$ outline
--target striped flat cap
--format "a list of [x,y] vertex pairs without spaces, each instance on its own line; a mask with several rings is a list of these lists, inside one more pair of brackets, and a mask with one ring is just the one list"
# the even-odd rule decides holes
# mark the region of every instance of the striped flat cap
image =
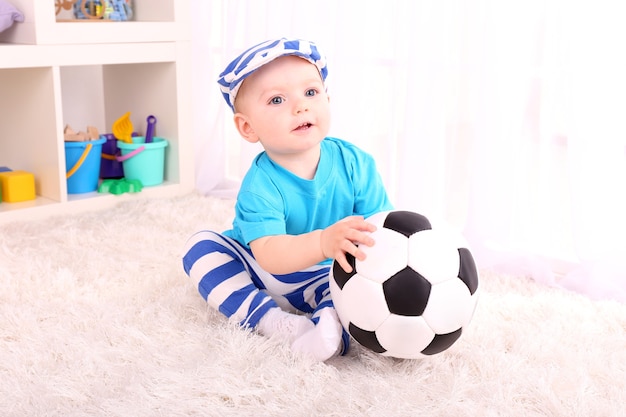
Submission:
[[244,79],[264,65],[281,56],[293,55],[298,56],[309,61],[317,67],[324,83],[328,73],[326,59],[319,51],[316,45],[312,42],[299,39],[293,39],[281,38],[263,42],[248,49],[232,61],[220,75],[218,81],[222,95],[230,108],[234,111],[234,104],[237,93]]

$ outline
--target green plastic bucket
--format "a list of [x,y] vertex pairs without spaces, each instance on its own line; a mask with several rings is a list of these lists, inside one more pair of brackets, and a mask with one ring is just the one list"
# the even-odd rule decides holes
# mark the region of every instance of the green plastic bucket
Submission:
[[102,138],[93,141],[73,142],[65,142],[65,155],[66,169],[67,191],[70,194],[76,194],[96,191],[98,186],[102,145],[106,140]]
[[117,159],[123,162],[124,177],[129,180],[140,180],[143,186],[151,186],[161,184],[164,179],[165,157],[165,149],[168,145],[168,141],[160,137],[154,137],[152,142],[148,143],[144,143],[146,137],[140,136],[132,138],[133,143],[129,143],[117,140],[117,145],[121,152],[121,156]]

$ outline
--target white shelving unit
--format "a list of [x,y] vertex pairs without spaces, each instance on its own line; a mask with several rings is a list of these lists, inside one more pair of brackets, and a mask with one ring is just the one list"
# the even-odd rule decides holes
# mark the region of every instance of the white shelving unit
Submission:
[[[19,203],[0,203],[0,223],[18,219],[29,219],[106,207],[125,199],[178,195],[189,192],[194,188],[191,106],[191,19],[190,0],[133,0],[134,21],[124,22],[56,21],[54,0],[10,0],[25,16],[25,22],[15,24],[0,35],[0,165],[32,172],[35,176],[37,199]],[[85,130],[87,125],[96,126],[101,133],[110,132],[113,122],[127,111],[131,111],[131,118],[136,131],[143,132],[147,115],[157,116],[157,135],[167,139],[164,184],[146,188],[139,193],[118,195],[93,193],[67,194],[63,133],[64,125],[69,124],[76,130]]]

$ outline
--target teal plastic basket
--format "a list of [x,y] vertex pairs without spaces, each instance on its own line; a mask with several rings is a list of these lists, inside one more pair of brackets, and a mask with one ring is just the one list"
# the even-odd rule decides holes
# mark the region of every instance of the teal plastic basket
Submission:
[[117,140],[117,145],[121,152],[121,156],[117,159],[122,161],[123,165],[124,177],[129,180],[140,180],[143,186],[148,186],[159,185],[164,181],[165,163],[165,151],[169,141],[160,137],[154,137],[152,142],[148,143],[144,143],[145,137],[142,136],[132,137],[133,143],[129,143]]

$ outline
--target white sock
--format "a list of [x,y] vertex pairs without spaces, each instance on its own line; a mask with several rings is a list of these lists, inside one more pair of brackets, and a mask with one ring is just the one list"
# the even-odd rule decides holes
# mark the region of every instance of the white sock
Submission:
[[311,330],[315,327],[313,323],[308,317],[289,313],[284,311],[277,306],[268,310],[267,312],[259,321],[256,328],[262,334],[268,337],[276,335],[286,338],[290,342],[292,342],[305,333]]
[[342,333],[343,329],[336,312],[333,308],[324,308],[321,312],[317,325],[312,329],[303,334],[294,341],[292,345],[292,350],[298,352],[306,354],[319,361],[324,361],[336,355],[340,352],[342,345]]

